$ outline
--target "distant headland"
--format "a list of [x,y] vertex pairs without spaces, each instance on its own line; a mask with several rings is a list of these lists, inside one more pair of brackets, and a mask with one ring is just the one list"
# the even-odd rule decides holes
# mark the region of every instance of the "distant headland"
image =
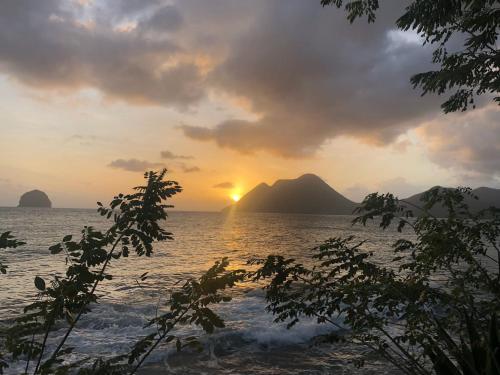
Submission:
[[[313,174],[306,174],[294,179],[278,180],[271,186],[265,183],[261,183],[242,197],[237,203],[225,208],[224,213],[232,210],[250,212],[288,213],[307,214],[350,215],[360,204],[352,201],[336,191],[319,177]],[[472,194],[478,197],[478,200],[468,197],[465,201],[473,213],[491,206],[500,207],[500,189],[482,187],[472,190]],[[422,200],[423,192],[401,200],[410,204],[416,216],[422,213],[414,207],[423,205]],[[429,212],[435,216],[442,217],[447,213],[443,206],[437,205]]]
[[20,198],[18,207],[32,207],[51,208],[52,204],[49,198],[45,192],[38,190],[33,190],[23,194]]
[[290,213],[313,214],[350,215],[356,207],[357,204],[337,192],[319,177],[313,174],[305,174],[296,179],[280,180],[276,181],[272,186],[262,183],[258,185],[240,199],[237,203],[225,209],[226,210],[233,208],[239,211],[255,212]]

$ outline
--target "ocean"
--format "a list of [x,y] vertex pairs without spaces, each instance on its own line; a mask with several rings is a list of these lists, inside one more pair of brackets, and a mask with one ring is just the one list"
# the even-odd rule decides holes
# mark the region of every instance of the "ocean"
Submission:
[[[392,257],[390,245],[398,235],[394,230],[381,231],[375,223],[367,226],[351,226],[351,216],[269,214],[259,213],[235,213],[231,214],[171,211],[164,226],[174,234],[174,240],[156,244],[152,258],[132,256],[113,262],[109,272],[115,277],[99,285],[100,303],[78,324],[66,344],[75,348],[71,360],[97,356],[108,357],[127,352],[132,344],[146,333],[143,326],[161,304],[167,293],[179,280],[199,276],[217,260],[228,256],[232,268],[247,268],[246,260],[271,254],[279,254],[306,260],[312,253],[312,248],[330,237],[351,235],[368,240],[366,248],[375,252],[377,259],[387,263]],[[205,348],[201,353],[187,352],[176,353],[172,346],[159,347],[149,359],[142,374],[390,374],[396,371],[384,361],[368,353],[366,349],[352,344],[317,344],[314,338],[331,330],[330,326],[317,324],[314,320],[304,320],[290,330],[283,324],[273,323],[273,316],[265,311],[264,294],[260,285],[246,284],[233,289],[233,300],[216,309],[225,319],[226,327],[209,336],[194,327],[180,327],[180,333],[185,335],[200,334]],[[71,234],[77,238],[84,225],[104,229],[108,223],[93,210],[70,209],[0,208],[0,232],[9,231],[28,244],[16,249],[1,250],[0,257],[9,266],[7,275],[0,275],[0,324],[4,324],[17,315],[25,305],[33,301],[37,293],[33,282],[34,276],[41,276],[46,280],[65,271],[64,255],[50,255],[47,247],[60,241],[64,235]],[[12,363],[6,374],[20,374],[24,363]],[[50,346],[64,333],[62,324],[49,338]],[[352,362],[356,359],[364,359],[366,364],[363,369],[357,369]],[[150,277],[139,285],[136,281],[146,271]]]

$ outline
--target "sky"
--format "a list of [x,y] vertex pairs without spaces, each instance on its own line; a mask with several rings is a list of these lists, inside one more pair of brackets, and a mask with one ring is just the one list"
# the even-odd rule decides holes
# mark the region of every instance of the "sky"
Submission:
[[447,97],[425,95],[410,85],[410,75],[432,69],[432,48],[413,32],[399,32],[393,24],[403,10],[403,1],[384,1],[373,25],[362,19],[350,25],[341,9],[320,6],[320,1],[232,0],[18,0],[3,2],[0,17],[0,206],[16,206],[22,193],[36,188],[47,192],[55,207],[95,207],[95,201],[108,201],[115,195],[141,183],[144,170],[168,168],[169,178],[179,182],[184,191],[172,200],[178,210],[219,210],[229,204],[233,195],[241,195],[260,183],[314,173],[350,199],[358,201],[371,191],[392,191],[403,198],[436,185],[500,187],[500,109],[486,97],[479,100],[476,110],[444,115],[439,106]]

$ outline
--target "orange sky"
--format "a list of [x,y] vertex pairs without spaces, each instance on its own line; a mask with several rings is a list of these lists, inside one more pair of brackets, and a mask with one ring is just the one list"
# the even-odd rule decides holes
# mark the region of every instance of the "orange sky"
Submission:
[[[384,11],[375,25],[349,25],[342,14],[310,2],[291,1],[286,12],[274,2],[256,1],[252,3],[216,1],[208,8],[203,1],[167,2],[150,0],[114,8],[104,1],[67,2],[52,0],[24,9],[14,2],[3,9],[0,22],[0,206],[16,206],[21,193],[36,188],[47,192],[55,207],[94,207],[96,200],[104,201],[140,182],[143,169],[169,168],[171,178],[179,181],[185,190],[173,202],[181,210],[218,210],[230,203],[232,194],[243,194],[261,182],[273,183],[276,179],[297,177],[304,173],[315,173],[344,195],[357,201],[370,191],[392,191],[405,197],[434,185],[500,186],[499,107],[482,100],[475,112],[444,115],[438,109],[443,98],[421,98],[408,82],[410,74],[429,67],[430,51],[422,47],[417,34],[395,32],[392,19],[399,6]],[[13,41],[6,36],[8,26],[15,32],[17,25],[28,25]],[[471,128],[485,130],[472,133]]]

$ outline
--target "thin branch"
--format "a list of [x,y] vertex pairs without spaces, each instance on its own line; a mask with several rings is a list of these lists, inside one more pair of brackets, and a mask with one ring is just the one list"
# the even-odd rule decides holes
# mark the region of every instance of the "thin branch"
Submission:
[[40,353],[38,359],[35,369],[34,374],[35,374],[38,372],[44,352],[45,346],[46,348],[46,344],[49,334],[50,330],[53,324],[53,319],[51,318],[47,323],[46,331],[45,332]]
[[[126,233],[135,223],[135,220],[128,225],[126,229],[122,231],[120,235],[114,243],[109,253],[103,266],[100,271],[91,291],[90,290],[89,296],[93,295],[108,265],[117,246]],[[85,306],[82,306],[78,314],[71,324],[66,333],[49,359],[49,361],[54,360],[69,336],[78,321],[83,313]]]
[[379,331],[383,333],[395,346],[416,366],[416,369],[418,369],[420,373],[425,374],[429,374],[429,372],[421,365],[415,359],[411,354],[407,351],[398,343],[396,341],[385,329],[379,326],[375,328],[379,330]]
[[160,343],[171,331],[175,326],[193,306],[192,302],[183,312],[183,313],[178,316],[170,327],[162,334],[160,336],[156,341],[151,347],[143,356],[139,361],[130,374],[131,375],[135,374],[144,361]]

